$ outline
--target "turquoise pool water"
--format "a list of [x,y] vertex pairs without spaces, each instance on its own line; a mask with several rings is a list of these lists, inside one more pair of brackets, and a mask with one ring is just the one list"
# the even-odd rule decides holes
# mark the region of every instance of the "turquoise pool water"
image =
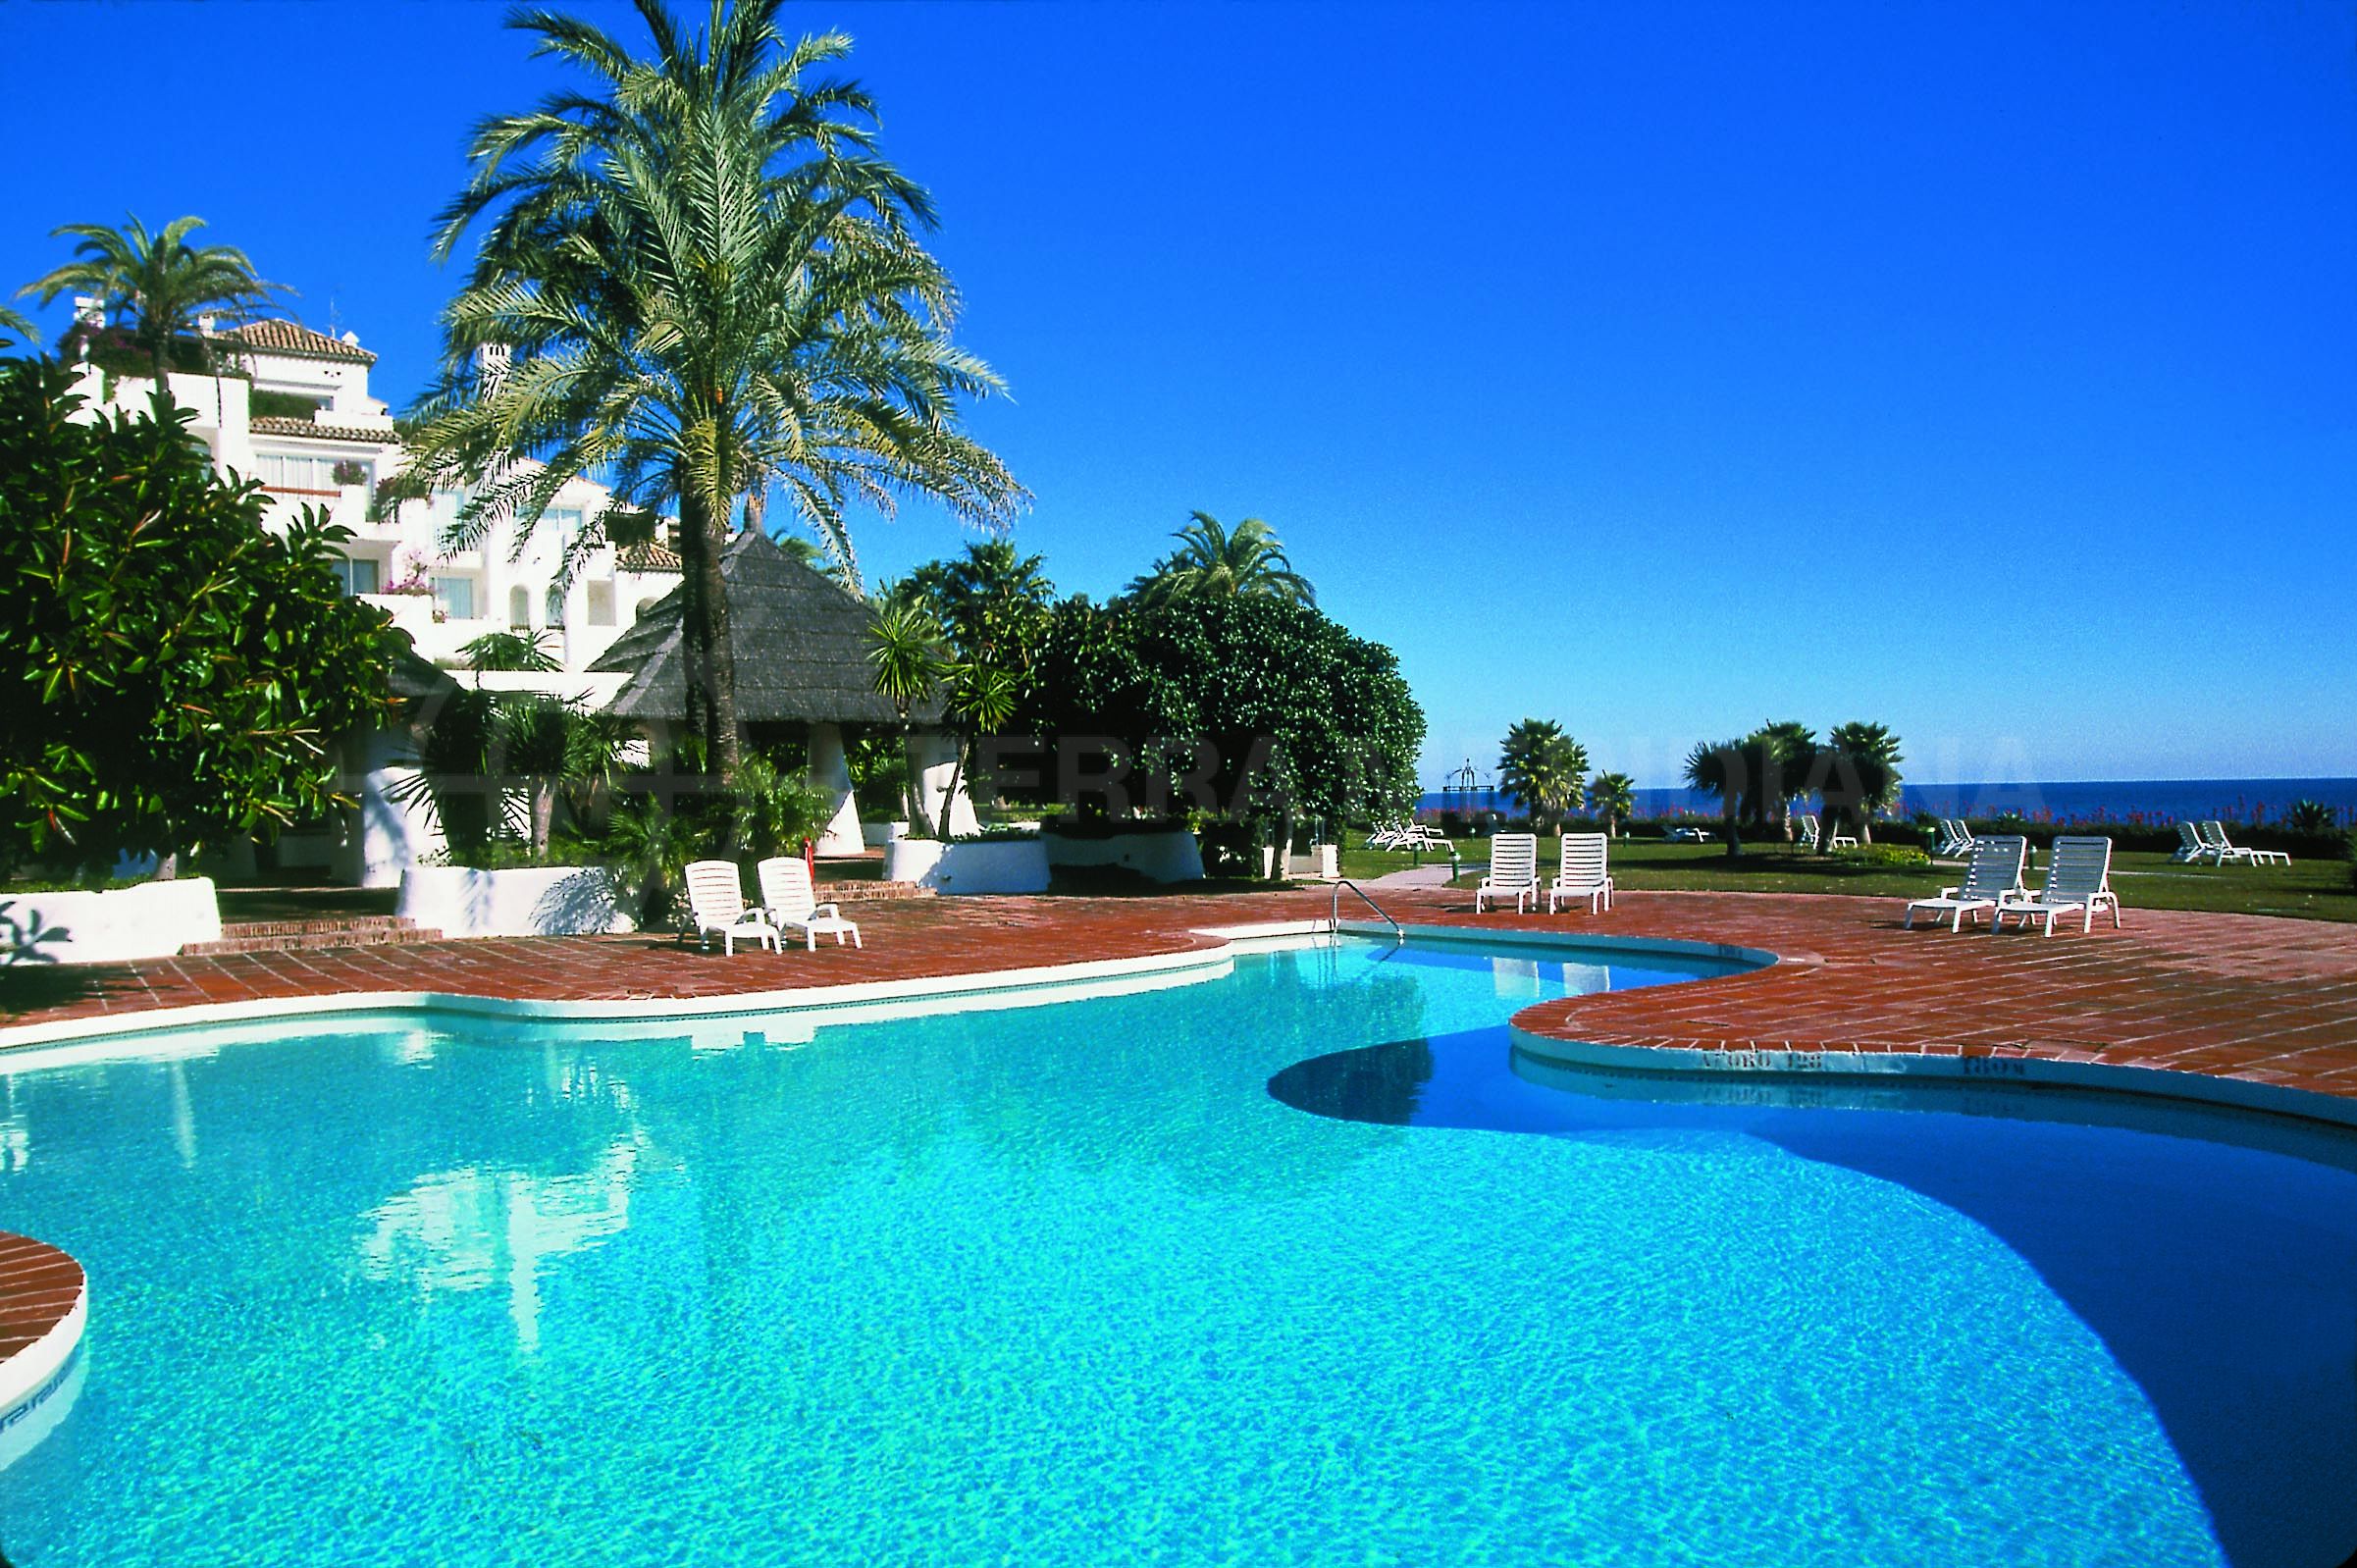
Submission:
[[1349,1563],[2331,1565],[2357,1542],[2357,1176],[2327,1162],[2118,1126],[1905,1110],[1655,1104],[1518,1071],[1501,1020],[1541,996],[1686,978],[1703,966],[1621,955],[1608,964],[1358,945],[1241,959],[1230,978],[1143,995],[806,1030],[782,1019],[673,1030],[382,1019],[181,1040],[178,1054],[0,1076],[0,1225],[53,1239],[85,1261],[95,1295],[81,1392],[57,1432],[0,1475],[0,1547],[15,1564]]

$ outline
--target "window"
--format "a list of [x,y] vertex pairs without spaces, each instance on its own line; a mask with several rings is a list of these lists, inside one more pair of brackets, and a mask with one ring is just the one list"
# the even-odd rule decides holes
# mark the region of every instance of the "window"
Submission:
[[334,564],[337,577],[344,593],[351,596],[374,595],[381,592],[382,563],[368,558],[348,559],[339,558]]
[[508,623],[511,628],[521,630],[530,628],[530,598],[527,590],[519,586],[511,589],[508,596]]
[[272,453],[258,453],[257,460],[261,482],[269,489],[331,493],[337,489],[336,470],[338,460],[330,457]]
[[587,586],[587,621],[590,626],[608,627],[615,625],[615,586],[609,582],[594,581]]
[[545,594],[545,626],[561,627],[566,621],[566,609],[563,589],[551,585]]
[[465,577],[437,575],[430,580],[436,606],[445,618],[455,620],[475,619],[473,579]]
[[577,507],[550,507],[544,514],[544,522],[559,531],[559,538],[569,538],[580,531],[584,522],[584,511]]

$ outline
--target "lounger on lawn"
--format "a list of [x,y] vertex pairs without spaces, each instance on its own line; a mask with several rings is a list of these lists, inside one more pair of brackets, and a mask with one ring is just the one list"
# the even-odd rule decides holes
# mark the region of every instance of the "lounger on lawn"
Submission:
[[2020,915],[2024,929],[2032,918],[2042,919],[2046,936],[2053,935],[2056,915],[2073,912],[2082,914],[2082,931],[2090,931],[2097,911],[2108,908],[2117,929],[2121,923],[2120,901],[2108,886],[2108,870],[2114,846],[2107,836],[2062,836],[2053,841],[2045,886],[2034,896],[2024,895],[2002,902],[1995,913],[1992,930],[2002,930],[2007,915]]
[[1608,842],[1601,833],[1561,834],[1560,839],[1561,856],[1559,872],[1548,885],[1548,913],[1554,913],[1559,905],[1584,898],[1589,904],[1591,913],[1610,909],[1614,885],[1607,868]]
[[2180,842],[2178,848],[2171,856],[2172,862],[2186,863],[2199,862],[2209,858],[2209,847],[2200,831],[2193,822],[2180,821],[2177,825]]
[[1689,825],[1677,825],[1667,829],[1664,836],[1666,842],[1684,842],[1702,843],[1713,842],[1710,830]]
[[2228,838],[2223,822],[2215,819],[2200,824],[2202,835],[2208,848],[2219,864],[2236,862],[2257,864],[2277,863],[2290,864],[2290,857],[2286,852],[2243,849],[2233,845]]
[[836,903],[817,904],[807,863],[799,858],[777,858],[761,861],[757,867],[766,917],[782,930],[799,930],[806,936],[806,948],[814,951],[817,935],[833,934],[839,947],[848,935],[854,946],[864,948],[858,925],[842,917]]
[[1476,914],[1481,913],[1488,902],[1501,902],[1510,895],[1514,898],[1518,914],[1527,904],[1535,909],[1541,892],[1537,863],[1537,836],[1529,833],[1498,834],[1493,838],[1490,867],[1476,891]]
[[721,934],[725,953],[733,957],[733,941],[740,936],[752,938],[775,952],[779,947],[777,929],[761,917],[760,912],[744,904],[739,868],[733,862],[709,860],[691,862],[685,869],[691,919],[702,946],[707,949],[710,934]]
[[1952,930],[1960,931],[1966,915],[1994,914],[2001,902],[2025,895],[2022,873],[2027,851],[2026,839],[2017,835],[1992,835],[1974,840],[1963,884],[1942,889],[1938,897],[1912,901],[1907,907],[1905,925],[1911,930],[1917,911],[1929,911],[1936,918],[1943,915],[1952,916]]
[[1975,841],[1965,820],[1960,819],[1940,819],[1941,842],[1935,847],[1934,853],[1943,858],[1963,858],[1967,857]]
[[1815,814],[1804,814],[1795,818],[1799,845],[1805,849],[1813,851],[1819,848],[1821,831],[1819,819]]

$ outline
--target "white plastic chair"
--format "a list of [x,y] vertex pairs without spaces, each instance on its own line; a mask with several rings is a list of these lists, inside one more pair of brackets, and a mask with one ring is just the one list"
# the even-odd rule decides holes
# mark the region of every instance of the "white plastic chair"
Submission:
[[1859,839],[1854,835],[1835,832],[1826,837],[1827,848],[1837,851],[1846,848],[1855,849],[1859,847]]
[[756,866],[766,916],[782,930],[800,930],[806,937],[806,949],[813,951],[818,934],[833,934],[839,947],[847,935],[855,947],[864,948],[858,925],[842,917],[837,903],[817,903],[808,865],[802,859],[789,857],[763,860]]
[[1555,913],[1559,905],[1583,898],[1588,902],[1591,914],[1610,910],[1614,885],[1607,868],[1608,841],[1601,833],[1561,834],[1560,839],[1561,867],[1550,883],[1547,897],[1548,913]]
[[707,950],[711,934],[721,934],[725,954],[733,956],[733,941],[740,936],[755,938],[772,951],[779,950],[778,931],[762,917],[760,912],[744,905],[739,867],[731,861],[708,860],[691,862],[685,870],[691,920],[702,946]]
[[2032,918],[2042,919],[2045,935],[2052,937],[2056,915],[2072,912],[2082,913],[2082,931],[2090,932],[2096,912],[2109,908],[2116,929],[2121,925],[2120,903],[2108,884],[2108,870],[2114,847],[2108,836],[2062,836],[2053,842],[2045,884],[2034,897],[2026,894],[2001,902],[1993,916],[1992,931],[2001,931],[2008,915],[2019,915],[2024,930]]
[[2177,863],[2197,862],[2208,858],[2209,848],[2196,824],[2188,821],[2179,821],[2177,825],[2180,842],[2178,848],[2170,857],[2172,862]]
[[1943,888],[1937,897],[1909,902],[1904,925],[1911,930],[1917,911],[1928,911],[1935,916],[1952,915],[1952,930],[1959,931],[1966,915],[1994,914],[2001,903],[2025,894],[2021,876],[2027,853],[2026,839],[2017,835],[1993,835],[1974,840],[1963,884]]
[[1481,913],[1488,902],[1500,901],[1511,894],[1519,914],[1527,905],[1535,907],[1542,891],[1537,867],[1537,835],[1528,833],[1512,833],[1493,836],[1489,869],[1476,891],[1476,914]]
[[1975,840],[1964,818],[1952,819],[1940,819],[1941,840],[1933,853],[1943,858],[1964,858],[1968,856]]
[[1819,848],[1821,831],[1819,819],[1815,814],[1804,814],[1795,818],[1800,847],[1813,852]]

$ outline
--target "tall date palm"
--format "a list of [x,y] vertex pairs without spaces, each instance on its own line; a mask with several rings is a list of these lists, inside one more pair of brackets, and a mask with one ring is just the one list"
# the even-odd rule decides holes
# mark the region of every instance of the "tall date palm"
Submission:
[[715,0],[699,31],[653,0],[636,0],[653,51],[644,58],[590,22],[537,9],[515,12],[508,23],[591,81],[477,129],[471,182],[442,214],[436,248],[445,259],[480,225],[469,280],[445,309],[443,383],[422,402],[400,494],[466,488],[450,545],[472,547],[503,519],[528,536],[567,480],[588,475],[611,487],[614,502],[561,544],[568,568],[603,540],[608,522],[624,512],[676,505],[681,519],[688,707],[724,778],[733,778],[741,753],[721,554],[741,503],[765,514],[772,490],[839,562],[852,561],[847,508],[928,494],[970,522],[1003,523],[1024,495],[998,458],[961,430],[962,403],[1001,388],[988,366],[952,342],[958,293],[918,236],[936,222],[927,193],[875,154],[872,102],[856,86],[815,75],[851,47],[838,32],[791,39],[777,22],[783,0]]
[[1263,595],[1314,607],[1316,594],[1307,579],[1294,571],[1279,537],[1264,519],[1244,518],[1231,531],[1206,511],[1195,510],[1189,523],[1174,534],[1180,547],[1130,586],[1130,593],[1148,604],[1194,598]]

